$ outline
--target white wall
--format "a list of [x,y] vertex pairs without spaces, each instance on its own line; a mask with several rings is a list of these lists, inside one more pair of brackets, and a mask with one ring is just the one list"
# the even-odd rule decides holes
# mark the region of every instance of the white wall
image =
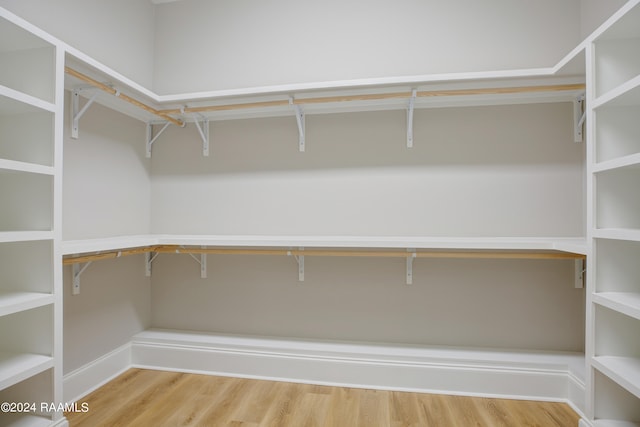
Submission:
[[628,0],[609,0],[605,1],[599,0],[581,0],[581,29],[582,37],[585,38],[614,13],[622,7]]
[[580,0],[575,0],[490,0],[486,1],[462,0],[451,2],[431,0],[373,1],[369,0],[312,2],[291,0],[218,0],[186,0],[156,6],[156,45],[154,89],[161,94],[270,85],[437,73],[545,67],[552,66],[580,42]]
[[71,267],[64,267],[64,328],[63,332],[64,346],[64,374],[67,374],[130,342],[133,335],[149,327],[150,323],[150,278],[144,276],[144,258],[140,255],[92,263],[81,276],[81,291],[79,295],[71,295]]
[[164,255],[155,260],[152,293],[152,327],[208,331],[223,333],[289,337],[305,339],[362,341],[410,344],[463,346],[562,351],[582,351],[584,347],[584,291],[572,287],[573,262],[553,260],[448,260],[420,259],[414,261],[413,285],[404,285],[404,259],[336,258],[305,257],[305,282],[298,282],[296,261],[290,257],[260,256],[208,255],[208,279],[200,279],[199,266],[187,255]]
[[[406,149],[405,112],[395,111],[307,116],[307,152],[298,153],[296,121],[291,117],[213,122],[211,126],[211,156],[201,156],[201,144],[193,127],[168,130],[154,149],[152,164],[152,231],[159,233],[408,235],[491,236],[580,236],[583,232],[583,144],[573,143],[571,103],[434,109],[416,110],[414,149]],[[154,327],[319,339],[558,350],[582,350],[584,339],[584,291],[572,288],[572,261],[415,260],[413,286],[404,285],[404,259],[306,258],[304,283],[297,282],[297,264],[291,257],[209,256],[208,262],[209,279],[199,279],[199,266],[187,255],[164,255],[155,260],[152,293],[152,323]]]
[[[79,139],[70,139],[69,119],[65,120],[63,179],[63,239],[67,240],[149,233],[150,207],[150,161],[145,158],[145,124],[94,103],[80,119]],[[129,342],[132,335],[147,328],[150,323],[150,279],[145,275],[142,255],[92,263],[82,275],[80,295],[71,296],[71,267],[64,268],[64,374],[68,373]],[[67,108],[68,112],[70,94],[66,93]]]
[[142,85],[150,88],[152,84],[154,45],[154,5],[148,0],[91,0],[0,0],[0,6],[12,12],[72,46]]
[[584,145],[573,143],[571,103],[432,109],[416,110],[414,122],[414,148],[406,149],[405,111],[372,112],[348,114],[308,115],[306,119],[306,153],[297,151],[297,129],[294,117],[211,122],[211,157],[201,156],[201,142],[192,123],[186,129],[170,128],[154,146],[152,165],[152,231],[158,233],[342,235],[481,236],[581,236],[584,232],[583,221],[582,166]]
[[[65,120],[63,184],[63,239],[68,240],[134,234],[144,234],[149,232],[150,208],[150,161],[145,158],[145,124],[94,103],[81,118],[78,139],[71,139],[68,116]],[[66,92],[67,104],[65,111],[69,111],[69,103],[70,93]]]

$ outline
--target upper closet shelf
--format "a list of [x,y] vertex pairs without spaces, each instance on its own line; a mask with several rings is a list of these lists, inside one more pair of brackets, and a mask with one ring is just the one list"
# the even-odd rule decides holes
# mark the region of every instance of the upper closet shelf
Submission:
[[442,251],[446,250],[491,251],[554,251],[581,254],[586,254],[586,242],[580,238],[519,238],[485,237],[474,238],[466,237],[415,237],[401,236],[397,237],[377,236],[262,236],[240,235],[141,235],[109,238],[65,241],[62,245],[63,254],[68,255],[92,252],[111,251],[130,248],[149,247],[166,245],[185,246],[239,248],[310,248],[327,249],[331,248],[350,249],[417,249]]
[[[459,73],[297,84],[170,95],[157,95],[77,51],[68,48],[65,87],[76,92],[84,98],[90,99],[147,123],[166,121],[168,116],[177,121],[191,122],[204,119],[221,120],[238,118],[292,116],[301,109],[310,114],[400,109],[437,107],[574,101],[584,93],[584,44],[580,44],[554,67],[519,70]],[[125,92],[127,97],[145,105],[143,106],[122,99]]]

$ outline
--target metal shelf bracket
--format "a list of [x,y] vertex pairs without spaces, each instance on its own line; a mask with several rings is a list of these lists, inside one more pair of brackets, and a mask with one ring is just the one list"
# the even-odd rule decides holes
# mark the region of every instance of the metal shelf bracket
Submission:
[[209,124],[209,120],[204,117],[199,115],[199,116],[195,118],[194,122],[196,126],[203,143],[203,156],[209,156],[209,145],[210,139]]
[[417,91],[418,90],[414,89],[410,98],[409,97],[409,102],[407,110],[407,148],[413,148],[413,130],[414,112],[415,100],[417,95]]
[[408,249],[407,251],[411,253],[410,256],[406,256],[406,284],[409,285],[413,284],[413,262],[416,257],[416,252],[412,249]]
[[147,277],[151,277],[152,273],[152,264],[154,260],[155,260],[159,253],[157,252],[146,252],[145,255],[145,276]]
[[190,253],[189,255],[199,264],[200,264],[200,275],[202,279],[207,278],[207,255],[204,253],[200,254],[200,258],[195,255]]
[[170,124],[170,122],[166,122],[159,132],[154,136],[153,131],[153,127],[154,123],[152,122],[147,123],[146,140],[146,157],[151,159],[152,145],[158,138],[167,128]]
[[[298,265],[298,281],[300,282],[304,282],[305,278],[305,276],[304,255],[293,255]],[[300,246],[299,251],[303,251],[304,249],[305,248],[301,247]],[[288,251],[288,255],[290,256],[292,255],[291,251]]]
[[294,103],[294,99],[292,97],[288,99],[291,106],[292,106],[295,112],[296,118],[299,134],[299,151],[304,153],[305,149],[305,115],[303,110],[301,106]]
[[91,260],[83,265],[79,263],[72,265],[72,295],[80,295],[80,278],[82,274],[91,264],[92,262]]
[[81,109],[80,106],[80,93],[81,89],[74,89],[72,93],[71,108],[72,109],[70,117],[71,119],[71,137],[74,139],[78,139],[79,135],[79,120],[93,103],[97,97],[98,93],[96,92],[90,97]]
[[586,118],[586,109],[584,108],[585,98],[585,94],[582,94],[573,100],[574,120],[574,142],[584,142],[583,126]]
[[575,259],[574,262],[574,286],[576,289],[580,289],[584,288],[585,282],[586,263],[584,259]]

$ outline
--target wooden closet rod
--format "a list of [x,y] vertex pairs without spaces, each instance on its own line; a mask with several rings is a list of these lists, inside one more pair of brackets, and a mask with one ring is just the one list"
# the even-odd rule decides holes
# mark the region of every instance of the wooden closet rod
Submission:
[[[387,250],[373,251],[348,249],[336,250],[262,249],[203,248],[182,248],[178,246],[168,245],[156,247],[155,252],[166,253],[201,254],[226,254],[249,255],[270,255],[303,256],[348,257],[394,257],[405,258],[414,256],[414,252],[404,251],[391,251]],[[495,259],[586,259],[585,255],[563,252],[537,252],[515,251],[438,251],[415,251],[415,258],[472,258]]]
[[87,83],[112,95],[118,96],[121,99],[131,104],[172,123],[181,127],[182,127],[186,124],[182,121],[171,117],[168,113],[158,110],[124,94],[109,86],[81,73],[69,67],[65,67],[65,73],[73,76]]
[[[411,98],[412,92],[394,92],[392,93],[349,95],[338,96],[294,99],[290,102],[289,100],[280,100],[245,103],[191,107],[186,107],[183,109],[173,109],[161,110],[163,114],[197,113],[219,111],[223,111],[280,106],[286,106],[292,103],[297,105],[344,102],[355,101],[382,100],[404,98]],[[584,90],[585,84],[566,84],[564,85],[528,86],[514,87],[488,88],[446,90],[420,91],[416,93],[416,97],[439,97],[454,96],[510,94],[523,93],[550,92]]]
[[[297,256],[353,257],[385,257],[406,258],[414,256],[414,252],[353,250],[349,249],[337,250],[297,250],[275,249],[244,249],[222,248],[185,248],[174,245],[160,245],[147,247],[65,258],[62,263],[66,265],[113,258],[150,252],[167,253],[198,254],[262,255]],[[538,252],[516,251],[415,251],[415,258],[439,258],[480,259],[585,259],[586,255],[564,252]]]

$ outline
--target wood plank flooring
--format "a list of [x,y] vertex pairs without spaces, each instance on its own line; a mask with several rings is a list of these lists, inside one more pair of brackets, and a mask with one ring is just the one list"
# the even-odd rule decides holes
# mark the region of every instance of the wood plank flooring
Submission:
[[71,427],[124,426],[159,426],[306,427],[328,427],[332,426],[375,427],[435,426],[440,427],[498,426],[503,427],[577,427],[579,417],[568,405],[561,403],[523,401],[360,389],[287,383],[137,369],[131,369],[79,401],[78,408],[83,401],[89,405],[88,412],[66,413]]

